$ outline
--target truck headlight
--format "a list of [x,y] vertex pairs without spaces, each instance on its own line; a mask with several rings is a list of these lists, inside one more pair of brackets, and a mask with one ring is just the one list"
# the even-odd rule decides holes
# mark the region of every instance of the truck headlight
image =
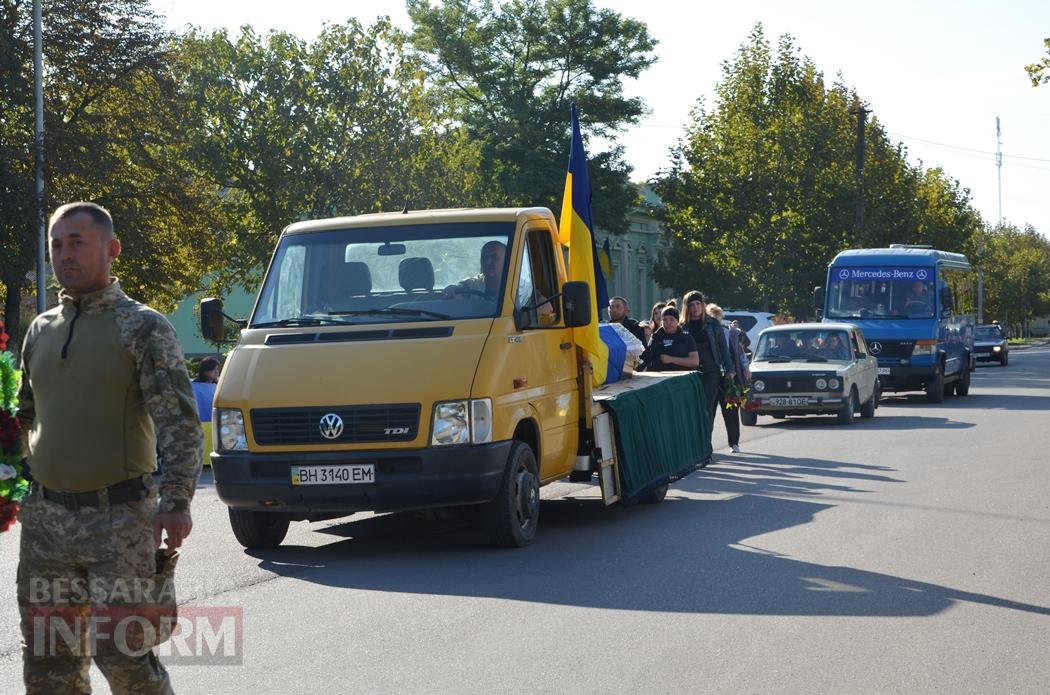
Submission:
[[491,400],[487,398],[468,401],[452,401],[436,403],[434,407],[431,446],[443,445],[492,442],[492,411]]
[[815,383],[816,389],[817,390],[821,391],[825,390],[828,386],[828,382],[822,378],[818,378]]
[[762,380],[755,380],[752,384],[752,388],[756,391],[760,392],[765,390],[766,386]]
[[993,352],[1000,352],[1002,349],[1002,347],[997,345],[992,348]]
[[217,423],[217,434],[214,438],[218,451],[247,451],[247,445],[243,414],[240,409],[214,409],[213,428]]
[[832,378],[827,381],[827,385],[830,390],[835,390],[839,389],[841,381],[837,378]]
[[913,349],[912,356],[931,356],[936,354],[937,346],[937,340],[927,340],[918,340]]

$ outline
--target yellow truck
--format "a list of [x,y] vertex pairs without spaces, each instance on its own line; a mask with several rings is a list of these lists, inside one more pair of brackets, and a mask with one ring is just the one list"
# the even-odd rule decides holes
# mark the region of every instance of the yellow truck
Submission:
[[[247,548],[275,547],[284,539],[291,521],[333,518],[361,511],[398,511],[479,504],[485,529],[495,545],[515,547],[530,544],[538,528],[541,486],[568,477],[578,481],[598,479],[604,501],[662,501],[669,482],[709,457],[702,391],[696,373],[642,375],[593,389],[589,359],[574,343],[574,329],[591,323],[595,305],[588,283],[568,282],[554,216],[544,208],[402,212],[299,222],[282,232],[253,309],[223,369],[214,402],[211,464],[218,495],[228,507],[234,536]],[[201,331],[209,341],[225,339],[221,299],[201,301]]]

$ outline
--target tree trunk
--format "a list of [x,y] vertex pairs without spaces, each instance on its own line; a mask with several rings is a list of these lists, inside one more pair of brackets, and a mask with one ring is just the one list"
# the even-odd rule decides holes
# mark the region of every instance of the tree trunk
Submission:
[[6,298],[4,310],[4,319],[5,331],[9,334],[8,349],[16,355],[20,354],[21,336],[19,328],[21,301],[21,284],[17,278],[4,277],[3,281],[6,289]]

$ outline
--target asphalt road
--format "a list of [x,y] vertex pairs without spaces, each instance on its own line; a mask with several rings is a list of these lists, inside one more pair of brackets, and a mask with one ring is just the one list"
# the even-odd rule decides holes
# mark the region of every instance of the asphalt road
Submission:
[[[205,479],[193,507],[196,525],[179,567],[180,594],[190,610],[243,615],[242,665],[171,663],[170,670],[179,693],[691,692],[732,693],[1049,693],[1050,689],[1050,348],[1014,352],[1009,368],[981,367],[969,396],[929,406],[920,395],[884,399],[875,418],[842,428],[826,417],[779,421],[762,417],[758,428],[744,428],[743,455],[717,454],[715,465],[676,483],[661,506],[605,509],[588,486],[545,487],[538,541],[526,550],[491,550],[468,519],[427,519],[401,515],[294,525],[284,546],[274,551],[245,553],[232,539],[224,508]],[[14,584],[18,530],[0,536],[0,694],[21,690]],[[99,672],[93,669],[96,692],[109,692]],[[715,446],[725,447],[724,431],[718,423]]]

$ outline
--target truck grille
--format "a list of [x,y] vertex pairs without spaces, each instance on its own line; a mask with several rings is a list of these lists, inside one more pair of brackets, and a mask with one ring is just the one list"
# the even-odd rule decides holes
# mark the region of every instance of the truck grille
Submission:
[[[418,431],[421,408],[420,403],[410,404],[397,404],[286,408],[252,409],[250,415],[255,441],[260,445],[346,444],[353,443],[377,443],[415,440]],[[322,418],[331,414],[338,416],[342,423],[341,432],[333,439],[322,435]]]
[[915,340],[891,340],[869,339],[868,344],[869,350],[873,356],[880,359],[887,358],[893,358],[895,359],[911,357],[915,344]]

